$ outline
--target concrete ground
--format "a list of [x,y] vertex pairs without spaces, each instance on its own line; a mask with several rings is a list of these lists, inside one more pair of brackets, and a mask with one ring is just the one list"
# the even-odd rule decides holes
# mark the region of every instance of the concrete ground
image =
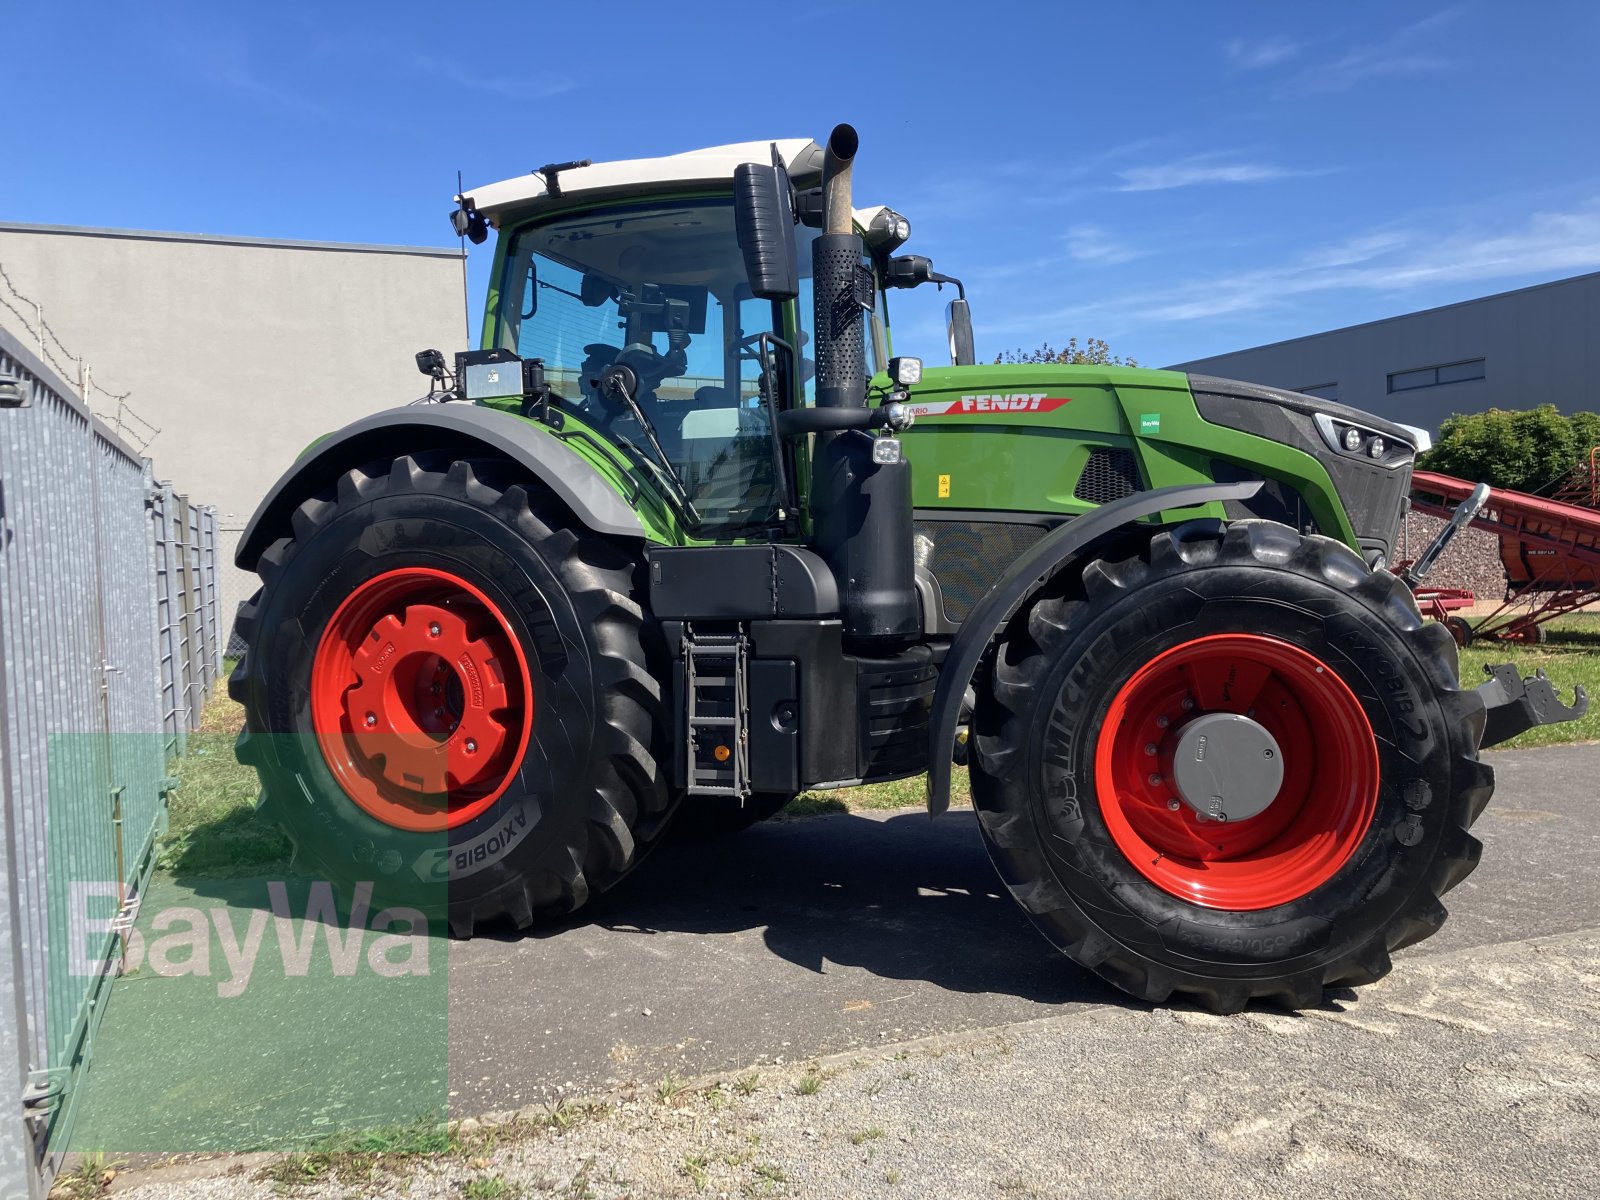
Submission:
[[[1398,956],[1390,979],[1298,1017],[1262,1008],[1235,1018],[1131,1004],[1048,949],[998,889],[968,812],[932,822],[922,813],[848,815],[764,826],[718,846],[664,847],[621,889],[591,906],[578,923],[534,937],[484,938],[450,947],[448,985],[450,1110],[497,1125],[524,1109],[522,1133],[360,1183],[309,1180],[320,1194],[382,1194],[402,1187],[412,1196],[787,1194],[809,1196],[948,1196],[1386,1194],[1566,1195],[1592,1193],[1600,1179],[1600,788],[1600,745],[1493,753],[1498,795],[1476,830],[1487,846],[1482,867],[1447,899],[1453,916],[1439,936]],[[278,1184],[244,1173],[166,1183],[160,1170],[124,1176],[146,1196],[268,1196]],[[616,1103],[557,1135],[525,1122],[562,1097],[602,1094]],[[682,1091],[665,1077],[699,1077]]]

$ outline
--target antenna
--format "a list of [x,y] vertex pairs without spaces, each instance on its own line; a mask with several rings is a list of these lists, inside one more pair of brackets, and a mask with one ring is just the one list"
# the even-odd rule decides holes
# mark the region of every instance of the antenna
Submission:
[[[463,231],[459,236],[463,291],[463,303],[465,344],[469,349],[471,345],[470,326],[470,301],[468,280],[466,242],[464,226]],[[458,197],[464,194],[462,173],[458,168],[457,178],[458,183],[457,192]]]

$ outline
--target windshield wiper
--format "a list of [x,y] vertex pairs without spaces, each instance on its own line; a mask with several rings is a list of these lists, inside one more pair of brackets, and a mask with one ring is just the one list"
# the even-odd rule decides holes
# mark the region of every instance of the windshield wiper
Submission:
[[[636,400],[633,393],[637,385],[637,374],[625,364],[612,363],[603,370],[598,383],[602,392],[618,397],[624,402],[644,433],[665,476],[690,522],[698,527],[702,522],[702,518],[689,496],[685,485],[662,448],[653,425]],[[643,461],[645,456],[634,448]]]

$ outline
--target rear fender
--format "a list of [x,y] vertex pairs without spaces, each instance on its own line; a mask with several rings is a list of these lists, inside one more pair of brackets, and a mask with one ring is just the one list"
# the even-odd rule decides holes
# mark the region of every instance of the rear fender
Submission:
[[928,810],[936,816],[948,810],[953,748],[963,697],[981,659],[1007,618],[1040,581],[1073,564],[1087,546],[1133,523],[1161,513],[1215,503],[1250,499],[1264,484],[1259,479],[1237,483],[1182,485],[1138,493],[1104,505],[1053,530],[1016,561],[969,612],[949,650],[940,671],[931,714],[928,783]]
[[253,571],[262,552],[276,539],[289,533],[291,515],[303,501],[335,483],[341,475],[370,461],[426,451],[448,450],[464,457],[500,457],[518,466],[550,489],[584,526],[600,534],[640,539],[646,534],[637,514],[586,459],[539,425],[498,409],[462,404],[432,406],[410,406],[377,412],[345,427],[310,448],[274,486],[253,515],[234,557],[239,568]]

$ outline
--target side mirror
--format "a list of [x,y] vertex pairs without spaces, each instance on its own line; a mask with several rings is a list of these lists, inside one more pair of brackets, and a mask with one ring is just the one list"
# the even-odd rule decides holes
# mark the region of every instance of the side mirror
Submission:
[[772,166],[750,163],[738,165],[733,173],[736,235],[753,295],[760,299],[785,301],[797,298],[799,290],[798,269],[794,244],[794,220],[792,186],[775,146]]
[[965,297],[952,300],[947,306],[946,315],[947,332],[952,364],[958,366],[975,364],[974,338],[969,306]]

